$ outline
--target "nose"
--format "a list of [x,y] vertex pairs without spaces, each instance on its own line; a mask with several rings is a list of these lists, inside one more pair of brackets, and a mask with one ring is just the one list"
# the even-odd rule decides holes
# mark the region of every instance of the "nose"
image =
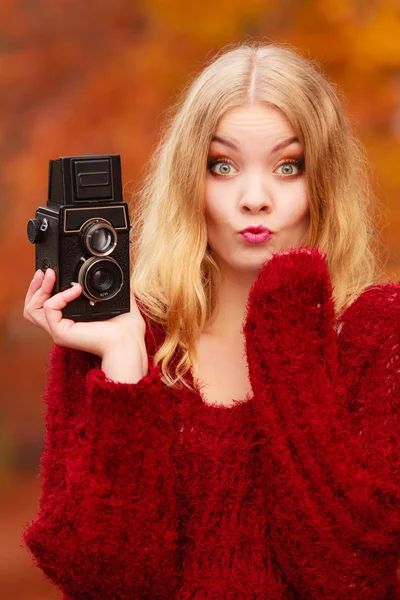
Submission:
[[265,174],[253,170],[247,177],[243,179],[240,201],[240,210],[243,212],[249,212],[256,213],[261,210],[266,211],[270,210],[272,201],[271,196],[271,191],[266,180]]

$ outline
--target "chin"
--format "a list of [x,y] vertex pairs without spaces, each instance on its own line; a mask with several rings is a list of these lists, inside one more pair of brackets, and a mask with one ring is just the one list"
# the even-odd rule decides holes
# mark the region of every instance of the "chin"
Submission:
[[240,265],[232,265],[232,268],[243,273],[247,273],[249,274],[254,273],[258,273],[269,260],[272,256],[268,256],[267,258],[264,257],[263,259],[255,261],[249,261],[245,263],[241,263]]

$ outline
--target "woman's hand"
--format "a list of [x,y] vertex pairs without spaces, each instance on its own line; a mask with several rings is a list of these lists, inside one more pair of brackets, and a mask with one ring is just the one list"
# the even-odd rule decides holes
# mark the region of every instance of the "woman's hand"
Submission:
[[37,271],[28,289],[26,296],[23,315],[29,321],[47,332],[53,339],[56,344],[70,348],[85,351],[102,357],[119,349],[129,349],[145,375],[148,369],[148,359],[145,342],[146,324],[137,306],[133,291],[131,291],[131,311],[104,321],[78,322],[63,318],[62,310],[68,303],[80,296],[82,289],[81,284],[76,284],[69,289],[50,297],[56,278],[55,270],[47,269],[45,275],[42,270]]

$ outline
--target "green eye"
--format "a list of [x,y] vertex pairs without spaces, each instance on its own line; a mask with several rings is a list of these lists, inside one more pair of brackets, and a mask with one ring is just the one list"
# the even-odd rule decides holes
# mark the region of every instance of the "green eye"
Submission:
[[[286,161],[279,166],[277,170],[278,174],[282,176],[288,176],[297,175],[301,173],[304,169],[302,163],[299,161]],[[280,172],[278,171],[281,170]]]
[[229,162],[220,160],[215,160],[208,163],[208,169],[212,174],[224,176],[229,175],[236,171],[233,166]]
[[225,175],[230,174],[230,171],[232,167],[229,164],[225,163],[217,163],[221,166],[219,168],[218,166],[217,172],[218,172]]
[[285,164],[278,168],[282,169],[281,173],[285,175],[289,175],[293,174],[295,168],[294,167],[292,164]]

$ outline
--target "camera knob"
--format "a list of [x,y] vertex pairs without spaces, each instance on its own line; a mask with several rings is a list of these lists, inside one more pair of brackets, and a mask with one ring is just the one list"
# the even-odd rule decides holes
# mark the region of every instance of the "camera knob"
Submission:
[[44,233],[47,228],[43,228],[43,223],[39,218],[35,218],[29,220],[27,227],[27,234],[28,238],[31,243],[37,243],[43,241],[44,237]]

